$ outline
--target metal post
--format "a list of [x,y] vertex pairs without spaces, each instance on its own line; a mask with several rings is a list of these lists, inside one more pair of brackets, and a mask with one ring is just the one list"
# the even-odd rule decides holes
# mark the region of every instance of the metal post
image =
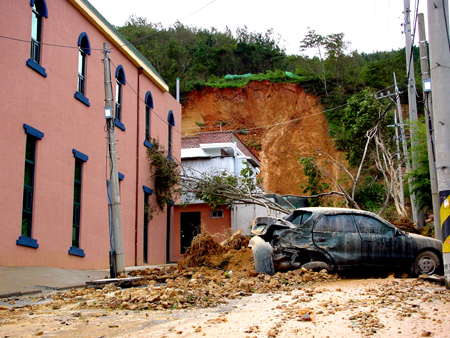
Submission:
[[[114,128],[114,119],[109,117],[106,121],[107,125],[110,160],[110,175],[111,197],[111,204],[113,219],[114,241],[116,264],[117,274],[125,273],[124,255],[123,246],[121,220],[120,196],[118,175],[117,160],[116,142]],[[111,78],[109,52],[109,44],[105,41],[103,44],[104,58],[104,75],[105,97],[105,108],[112,109],[113,105],[113,99]]]
[[[407,147],[407,143],[403,120],[403,114],[401,106],[400,96],[401,92],[399,91],[396,79],[396,75],[397,74],[393,73],[396,96],[397,108],[399,127],[401,136],[403,153],[404,159],[405,159],[406,169],[408,173],[411,171],[411,167],[409,155]],[[402,190],[403,192],[403,188],[402,186]]]
[[433,107],[435,138],[436,164],[438,185],[440,202],[440,223],[442,231],[443,245],[444,270],[446,283],[446,287],[450,290],[450,110],[450,74],[450,45],[448,31],[448,0],[434,1],[428,0],[428,18],[430,53],[430,70],[432,82],[433,94]]
[[399,179],[400,201],[400,202],[404,210],[405,208],[404,195],[403,180],[403,176],[401,159],[400,142],[399,130],[400,126],[398,120],[398,115],[402,113],[402,112],[397,110],[400,109],[397,107],[394,111],[394,119],[395,135],[397,151],[398,171]]
[[[442,240],[442,233],[440,229],[440,214],[439,216],[440,204],[438,190],[435,158],[435,154],[432,125],[433,125],[432,102],[432,95],[431,91],[425,91],[425,88],[423,92],[425,108],[427,144],[431,187],[432,195],[432,200],[434,221],[433,221],[435,233],[435,238]],[[426,40],[426,36],[424,20],[424,14],[420,13],[418,16],[419,38],[420,58],[422,81],[430,79],[430,71],[428,53],[428,45]]]
[[[416,94],[416,90],[414,72],[414,61],[412,56],[410,12],[411,12],[409,0],[404,0],[404,29],[406,44],[406,59],[408,82],[408,98],[409,112],[410,126],[411,146],[414,152],[417,141],[414,134],[414,129],[418,119],[417,117]],[[414,193],[410,195],[411,204],[411,208],[415,225],[419,228],[423,225],[423,219],[420,225]],[[412,168],[413,170],[417,168],[417,160],[413,153],[412,155]]]
[[176,79],[176,100],[179,104],[180,100],[180,79],[178,76]]

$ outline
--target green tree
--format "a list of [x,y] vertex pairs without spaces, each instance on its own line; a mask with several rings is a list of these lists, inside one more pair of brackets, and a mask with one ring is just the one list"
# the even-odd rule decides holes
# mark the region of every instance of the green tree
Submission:
[[425,122],[421,121],[414,128],[416,129],[414,136],[417,140],[416,144],[410,148],[412,161],[416,159],[417,167],[410,172],[406,177],[409,178],[410,192],[415,195],[417,206],[419,210],[432,210],[432,197],[430,176],[428,154],[426,128]]
[[323,201],[319,195],[324,193],[329,187],[328,183],[323,182],[322,173],[320,169],[315,160],[315,157],[299,157],[298,155],[299,166],[303,168],[303,172],[307,179],[307,183],[301,185],[301,188],[303,188],[303,193],[307,193],[309,192],[311,196],[317,196],[317,198],[311,200],[310,203],[311,206],[320,206]]
[[[394,130],[386,126],[393,121],[392,113],[388,110],[387,101],[378,100],[374,97],[375,92],[369,88],[367,88],[352,96],[347,102],[347,106],[342,110],[340,122],[333,125],[332,136],[338,149],[345,152],[346,158],[351,166],[355,166],[359,165],[364,151],[367,138],[365,134],[379,123],[379,129],[387,135],[386,140],[392,140]],[[369,152],[374,149],[373,143],[369,148]]]
[[[158,208],[163,212],[166,206],[174,201],[180,196],[181,190],[179,186],[180,176],[178,164],[167,156],[167,152],[157,139],[153,139],[151,140],[153,147],[147,150],[147,156],[149,160],[149,165],[151,173],[150,179],[155,182],[155,186],[154,191]],[[149,206],[147,211],[151,212],[155,209]]]

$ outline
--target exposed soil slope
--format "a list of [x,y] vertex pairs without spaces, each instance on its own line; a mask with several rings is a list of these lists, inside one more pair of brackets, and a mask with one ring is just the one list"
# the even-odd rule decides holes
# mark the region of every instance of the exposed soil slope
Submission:
[[[182,130],[184,135],[190,135],[198,132],[213,131],[218,131],[222,120],[222,130],[248,130],[248,134],[240,136],[253,152],[257,154],[261,161],[263,182],[266,188],[276,193],[283,194],[303,194],[299,184],[305,183],[302,169],[298,167],[297,153],[301,157],[316,155],[314,150],[321,150],[342,161],[345,156],[334,148],[333,142],[328,133],[328,125],[318,98],[311,94],[307,94],[303,88],[295,84],[283,83],[272,83],[268,81],[252,82],[242,88],[208,88],[190,93],[184,104],[182,116]],[[327,169],[338,177],[338,170],[329,164]]]

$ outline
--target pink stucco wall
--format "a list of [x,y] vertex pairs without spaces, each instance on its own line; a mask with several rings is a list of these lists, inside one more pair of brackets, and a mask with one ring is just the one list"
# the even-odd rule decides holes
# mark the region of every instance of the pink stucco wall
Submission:
[[174,214],[173,231],[171,246],[171,261],[174,262],[179,261],[183,256],[181,253],[181,246],[180,242],[181,238],[181,226],[180,214],[183,212],[201,212],[201,223],[202,231],[206,231],[213,235],[218,242],[222,241],[227,234],[230,234],[226,232],[231,230],[231,211],[225,205],[218,208],[223,210],[223,218],[211,218],[211,208],[205,203],[200,204],[192,204],[185,207],[178,205],[175,206]]
[[[46,70],[47,78],[25,65],[30,56],[31,9],[29,1],[5,0],[0,13],[0,30],[4,36],[16,39],[0,39],[1,102],[0,109],[0,265],[13,266],[47,266],[86,269],[107,268],[109,247],[108,210],[106,195],[106,180],[108,167],[104,112],[104,96],[102,43],[107,40],[69,1],[46,0],[49,16],[43,19],[43,44],[41,55],[41,64]],[[123,86],[122,119],[127,131],[116,128],[118,159],[118,171],[126,176],[120,184],[123,237],[126,266],[141,265],[143,256],[144,185],[153,189],[144,144],[145,114],[144,93],[151,91],[154,104],[151,121],[151,136],[159,139],[162,145],[167,145],[167,116],[170,109],[175,117],[173,140],[175,158],[180,158],[180,145],[181,107],[170,94],[161,90],[144,74],[139,74],[137,67],[116,48],[111,53],[113,83],[116,66],[122,65],[125,71],[127,84]],[[40,244],[37,249],[16,244],[21,228],[26,133],[23,127],[24,123],[44,133],[42,140],[37,141],[35,175],[32,236]],[[68,251],[71,246],[74,174],[73,148],[89,156],[88,161],[83,164],[80,248],[84,250],[85,257],[69,255]],[[149,226],[149,264],[166,263],[166,213],[156,213]],[[87,32],[92,54],[87,56],[86,95],[90,102],[90,108],[73,97],[77,87],[78,54],[77,41],[81,32]]]

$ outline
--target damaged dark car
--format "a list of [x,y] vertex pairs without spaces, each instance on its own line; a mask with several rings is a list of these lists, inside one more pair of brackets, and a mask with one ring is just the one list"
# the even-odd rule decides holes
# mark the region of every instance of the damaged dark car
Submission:
[[251,231],[253,235],[249,245],[252,249],[257,272],[273,275],[276,271],[303,268],[318,270],[338,271],[362,268],[387,268],[411,272],[416,275],[441,273],[442,267],[442,242],[435,239],[402,231],[380,217],[370,212],[354,209],[312,207],[297,209],[283,219],[272,217],[255,217]]

